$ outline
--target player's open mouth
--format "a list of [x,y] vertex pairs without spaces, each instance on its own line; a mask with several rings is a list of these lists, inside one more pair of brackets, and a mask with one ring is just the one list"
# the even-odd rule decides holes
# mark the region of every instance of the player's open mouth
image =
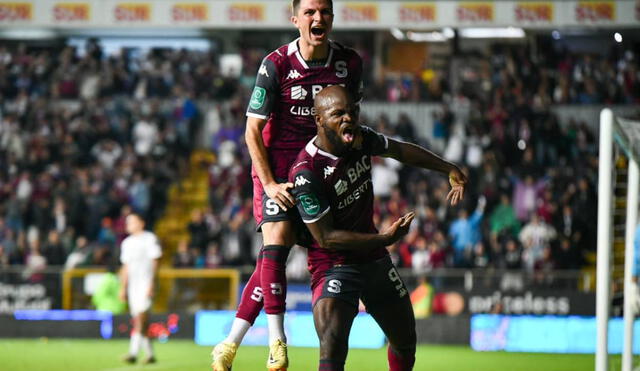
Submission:
[[314,36],[321,37],[325,35],[326,31],[324,27],[323,27],[316,26],[311,28],[311,32]]
[[345,126],[347,127],[343,127],[341,137],[342,138],[344,142],[349,144],[352,143],[355,137],[356,131],[354,127],[350,126]]

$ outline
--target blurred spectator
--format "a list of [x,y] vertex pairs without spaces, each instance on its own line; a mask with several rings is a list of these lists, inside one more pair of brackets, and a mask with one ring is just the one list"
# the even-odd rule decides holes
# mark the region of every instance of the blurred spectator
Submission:
[[33,283],[37,282],[41,282],[44,278],[43,272],[47,266],[47,261],[45,257],[41,254],[39,240],[35,239],[30,242],[29,247],[29,252],[26,258],[25,263],[25,268],[23,272],[22,271],[23,278]]
[[472,267],[482,269],[489,267],[489,255],[487,251],[483,242],[479,241],[474,245],[472,255]]
[[66,204],[63,198],[59,197],[54,200],[53,215],[53,222],[55,230],[59,233],[63,233],[67,228],[69,222],[66,210]]
[[112,220],[106,216],[102,221],[101,228],[98,234],[97,238],[97,242],[108,247],[116,247],[116,236],[114,231],[112,227]]
[[178,244],[177,250],[173,257],[173,268],[191,268],[195,266],[195,258],[192,252],[190,251],[188,241],[186,240],[181,240]]
[[537,197],[546,184],[546,179],[541,179],[536,182],[532,175],[526,175],[523,182],[518,178],[514,178],[514,194],[513,198],[514,200],[513,204],[518,220],[522,221],[526,221],[531,214],[535,211]]
[[87,239],[83,236],[79,236],[76,240],[75,246],[73,250],[69,255],[65,263],[65,270],[72,269],[86,264],[89,258],[90,253]]
[[113,223],[113,231],[116,236],[116,246],[119,246],[122,241],[127,235],[126,228],[126,217],[133,212],[133,211],[130,205],[123,205],[121,209],[120,208],[120,213]]
[[93,155],[102,166],[107,169],[112,169],[122,154],[122,150],[120,146],[114,141],[109,139],[104,139],[93,146],[92,153]]
[[568,205],[563,205],[561,214],[557,215],[554,225],[558,233],[564,238],[568,239],[571,244],[579,248],[585,248],[583,241],[585,237],[587,228],[581,218],[576,218],[573,209]]
[[113,258],[112,248],[106,245],[98,243],[91,248],[91,253],[89,257],[89,265],[102,266],[107,266]]
[[187,227],[190,235],[190,239],[189,246],[195,248],[199,250],[201,254],[204,254],[208,244],[208,229],[204,219],[203,212],[200,210],[194,210],[191,215],[191,220]]
[[55,230],[50,230],[48,234],[47,241],[43,249],[43,254],[47,261],[49,266],[60,266],[64,265],[67,257],[66,252],[60,240],[60,234]]
[[372,182],[375,196],[383,198],[387,198],[390,197],[392,189],[398,185],[399,178],[398,175],[398,170],[402,165],[396,160],[378,157],[374,157],[372,160]]
[[136,154],[142,156],[146,156],[150,154],[158,139],[158,131],[155,123],[150,122],[150,116],[146,115],[136,123],[133,129],[134,146]]
[[555,262],[552,255],[551,248],[547,246],[543,248],[541,258],[536,261],[534,268],[534,282],[538,285],[549,286],[553,283],[554,277],[553,272],[555,268]]
[[505,194],[501,194],[500,199],[500,204],[496,207],[494,209],[490,217],[490,232],[496,236],[504,232],[512,236],[517,236],[520,230],[520,223],[516,217],[514,209],[510,203],[509,197]]
[[221,266],[223,261],[220,252],[220,246],[215,242],[211,242],[208,246],[206,252],[205,263],[205,267],[211,269],[217,268]]
[[525,267],[528,271],[533,271],[533,270],[537,262],[543,258],[543,253],[545,248],[549,247],[550,241],[556,237],[556,232],[554,228],[543,221],[535,214],[533,214],[529,223],[526,224],[521,231],[519,237],[524,249],[523,256]]
[[580,268],[581,264],[581,258],[578,254],[577,250],[574,246],[569,238],[563,237],[560,240],[559,248],[555,255],[555,267],[558,269],[576,269]]
[[129,189],[129,195],[131,200],[131,204],[134,211],[138,213],[144,217],[148,217],[148,212],[150,205],[151,200],[150,197],[150,191],[149,186],[147,182],[140,173],[136,173],[133,177],[132,183]]
[[415,249],[412,255],[412,269],[413,273],[420,276],[426,274],[433,268],[430,255],[431,255],[428,247],[427,240],[423,237],[419,237],[413,245]]
[[483,197],[478,200],[477,208],[469,218],[468,211],[463,208],[459,210],[457,219],[451,223],[449,234],[452,240],[452,244],[454,251],[454,266],[459,267],[469,267],[471,263],[472,247],[480,241],[480,225],[483,215],[486,201]]
[[522,251],[515,240],[510,239],[505,243],[504,266],[507,270],[502,276],[500,286],[502,290],[521,290],[524,286],[524,280],[520,271],[522,267]]

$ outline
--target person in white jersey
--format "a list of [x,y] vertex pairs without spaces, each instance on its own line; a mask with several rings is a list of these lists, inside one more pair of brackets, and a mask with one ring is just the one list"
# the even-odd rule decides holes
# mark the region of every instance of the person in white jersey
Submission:
[[159,260],[162,254],[157,237],[151,232],[144,230],[144,220],[137,214],[130,214],[126,220],[126,228],[129,236],[122,241],[120,259],[123,265],[121,270],[122,288],[120,294],[121,299],[128,301],[129,310],[133,318],[133,330],[131,334],[129,352],[123,360],[128,363],[135,363],[141,346],[146,354],[145,363],[155,363],[156,361],[148,334],[149,315],[155,288],[155,281]]

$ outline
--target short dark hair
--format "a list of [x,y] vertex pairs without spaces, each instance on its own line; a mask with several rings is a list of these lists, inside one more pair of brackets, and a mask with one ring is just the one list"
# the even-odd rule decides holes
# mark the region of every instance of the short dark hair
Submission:
[[[294,17],[297,13],[300,3],[301,0],[292,0],[291,7],[293,16],[294,14]],[[333,1],[331,0],[327,0],[331,8],[333,8]]]
[[132,216],[136,217],[138,219],[144,224],[146,224],[145,221],[145,220],[141,214],[136,212],[131,212],[131,213],[127,215],[127,217]]

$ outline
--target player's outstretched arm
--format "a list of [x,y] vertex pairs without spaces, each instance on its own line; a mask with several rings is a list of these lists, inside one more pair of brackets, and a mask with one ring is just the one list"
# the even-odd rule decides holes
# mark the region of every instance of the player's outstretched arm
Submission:
[[467,179],[466,175],[454,164],[444,159],[432,152],[418,145],[396,140],[389,138],[387,150],[383,156],[392,158],[409,165],[437,171],[448,175],[451,189],[447,196],[447,200],[450,200],[452,205],[456,205],[463,197]]
[[290,208],[294,207],[295,202],[288,190],[293,187],[293,183],[277,183],[270,168],[268,158],[267,151],[262,136],[262,131],[268,120],[249,116],[247,120],[245,132],[245,138],[253,166],[261,182],[268,197],[272,199],[282,208],[286,211]]
[[350,250],[369,249],[388,246],[394,243],[403,237],[408,233],[409,227],[415,215],[413,212],[404,215],[397,220],[382,233],[364,233],[335,229],[333,227],[333,218],[330,211],[316,222],[306,224],[315,239],[320,245],[323,248],[338,250]]

